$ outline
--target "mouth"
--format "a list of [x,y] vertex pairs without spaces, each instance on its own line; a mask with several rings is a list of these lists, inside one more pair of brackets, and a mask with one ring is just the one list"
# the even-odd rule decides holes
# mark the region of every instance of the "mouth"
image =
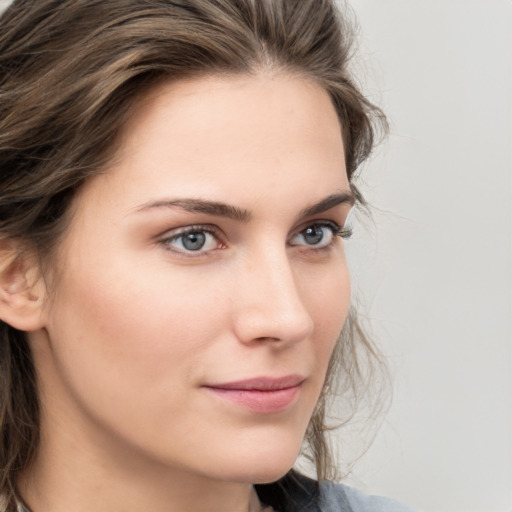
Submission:
[[280,412],[285,410],[295,403],[300,393],[301,388],[305,378],[298,375],[291,375],[278,378],[264,377],[202,386],[208,391],[220,398],[241,407],[257,413],[267,414]]

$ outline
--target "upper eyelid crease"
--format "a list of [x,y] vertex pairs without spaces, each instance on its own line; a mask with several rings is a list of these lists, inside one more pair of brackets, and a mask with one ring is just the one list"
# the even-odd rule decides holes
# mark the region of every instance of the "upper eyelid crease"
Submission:
[[[146,203],[136,209],[136,212],[144,211],[149,209],[165,207],[170,208],[176,207],[192,213],[202,213],[216,216],[229,218],[239,222],[248,223],[252,218],[252,213],[245,209],[219,202],[199,199],[190,199],[167,199],[154,201]],[[297,218],[301,219],[322,213],[341,204],[350,204],[351,206],[355,204],[355,196],[350,192],[341,192],[343,193],[333,194],[328,196],[317,203],[302,210]]]
[[189,225],[191,226],[186,226],[169,230],[164,234],[163,239],[170,239],[179,237],[188,234],[188,233],[203,232],[211,234],[215,236],[218,236],[217,232],[218,230],[210,226],[206,225]]

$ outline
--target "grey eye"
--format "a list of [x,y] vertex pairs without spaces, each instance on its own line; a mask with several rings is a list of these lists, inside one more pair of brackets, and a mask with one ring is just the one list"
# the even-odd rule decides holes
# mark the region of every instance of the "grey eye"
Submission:
[[184,249],[192,251],[196,251],[203,248],[206,242],[206,237],[204,232],[192,232],[185,234],[180,237],[182,241],[182,245]]
[[323,226],[311,226],[302,232],[303,237],[305,242],[310,245],[315,245],[321,242],[325,235],[324,231],[327,229]]

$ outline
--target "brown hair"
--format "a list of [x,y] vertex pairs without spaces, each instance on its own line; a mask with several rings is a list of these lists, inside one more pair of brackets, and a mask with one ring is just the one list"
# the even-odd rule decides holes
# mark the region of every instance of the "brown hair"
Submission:
[[[88,178],[106,166],[122,128],[138,97],[163,78],[172,79],[215,73],[253,73],[268,67],[309,76],[328,91],[342,124],[348,178],[360,203],[364,201],[353,184],[356,170],[371,152],[378,127],[385,127],[384,115],[359,92],[348,71],[353,39],[352,26],[338,13],[333,0],[16,0],[0,18],[0,241],[13,240],[35,252],[43,263],[48,261],[66,225],[66,213],[77,190]],[[32,460],[38,445],[39,411],[35,373],[25,335],[0,320],[0,494],[6,496],[8,512],[15,510],[17,476]],[[357,353],[361,349],[372,358],[375,353],[355,322],[349,319],[333,357],[326,385],[305,437],[320,479],[329,476],[330,459],[325,438],[326,392],[335,385],[334,375],[354,396],[362,373]]]

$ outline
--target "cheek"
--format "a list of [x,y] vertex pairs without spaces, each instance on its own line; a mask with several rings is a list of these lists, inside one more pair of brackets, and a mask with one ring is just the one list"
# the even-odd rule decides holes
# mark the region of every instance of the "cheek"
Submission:
[[347,266],[344,259],[337,264],[332,265],[309,276],[302,285],[304,299],[317,327],[323,329],[338,331],[343,327],[344,321],[347,315],[350,302],[351,290],[350,278]]
[[114,399],[120,404],[126,396],[126,402],[143,404],[150,393],[155,397],[174,389],[185,388],[194,377],[194,368],[200,365],[206,347],[220,332],[223,306],[217,298],[215,312],[211,306],[212,299],[207,292],[198,293],[187,279],[171,278],[159,267],[141,269],[120,263],[110,266],[104,265],[92,273],[83,267],[62,280],[49,327],[53,355],[69,387],[74,389],[86,401],[98,393],[107,399]]
[[304,279],[301,284],[302,295],[306,306],[312,317],[315,325],[315,339],[313,345],[320,371],[325,372],[331,355],[346,320],[349,309],[351,292],[349,271],[343,257],[338,263],[330,266],[328,270],[323,269],[314,275],[309,275],[308,279]]

